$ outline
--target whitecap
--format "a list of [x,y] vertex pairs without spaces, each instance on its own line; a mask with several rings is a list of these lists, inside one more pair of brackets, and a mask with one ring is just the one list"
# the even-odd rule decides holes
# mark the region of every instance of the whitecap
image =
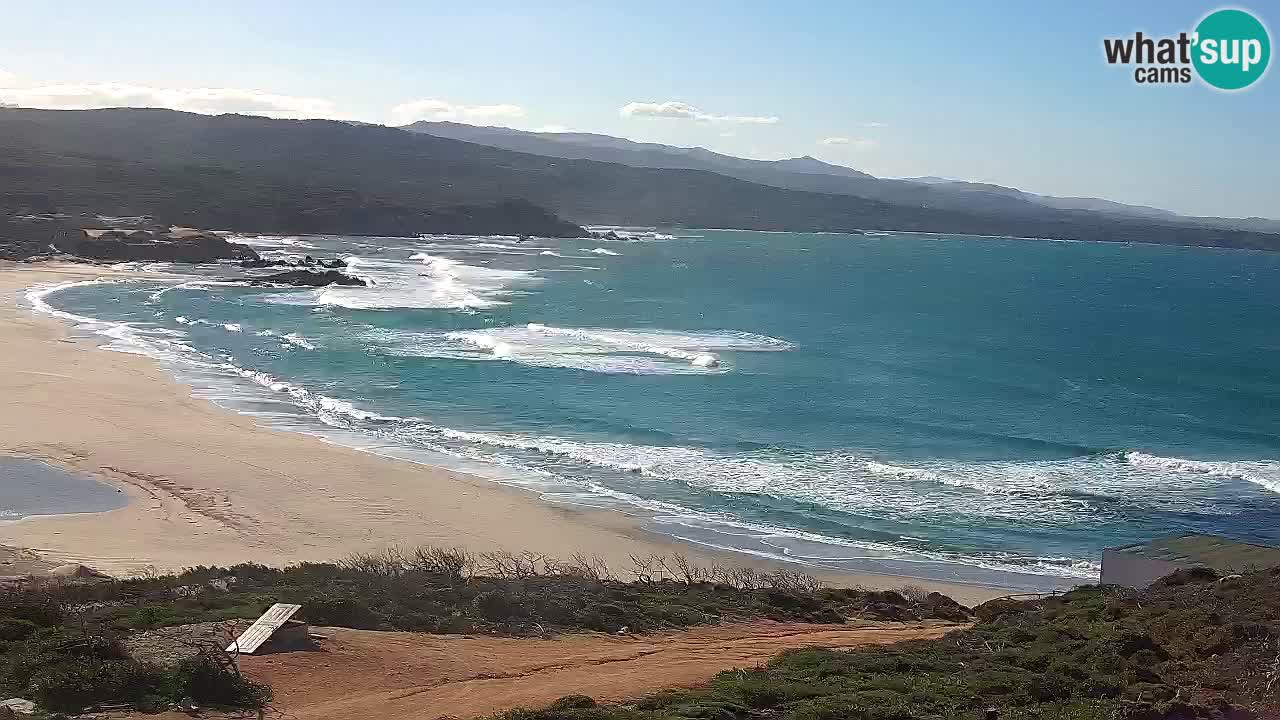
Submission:
[[1280,465],[1274,462],[1258,461],[1202,461],[1172,457],[1163,457],[1134,450],[1119,454],[1124,462],[1136,467],[1202,475],[1250,482],[1275,493],[1280,493]]
[[393,354],[471,360],[504,360],[536,367],[558,367],[617,374],[679,374],[728,372],[731,368],[718,352],[768,352],[789,350],[792,346],[784,340],[739,331],[686,332],[659,330],[622,330],[555,327],[537,323],[527,325],[433,333],[421,333],[405,331],[375,331],[370,339]]
[[317,349],[317,346],[297,333],[288,333],[282,337],[289,345],[309,350],[313,350]]
[[[535,272],[524,270],[507,270],[469,265],[450,258],[423,253],[416,253],[408,257],[409,261],[377,260],[353,256],[346,258],[350,273],[368,282],[371,287],[330,286],[305,295],[307,304],[329,305],[353,309],[379,310],[384,309],[449,309],[466,310],[487,309],[507,304],[505,297],[518,287],[539,282]],[[289,295],[281,295],[275,302],[297,302]]]

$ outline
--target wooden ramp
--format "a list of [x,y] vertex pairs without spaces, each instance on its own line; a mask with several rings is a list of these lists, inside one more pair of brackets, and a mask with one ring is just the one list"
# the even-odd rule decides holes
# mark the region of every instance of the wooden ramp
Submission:
[[246,630],[230,645],[225,650],[230,653],[252,654],[256,651],[300,609],[302,605],[276,603],[250,627]]

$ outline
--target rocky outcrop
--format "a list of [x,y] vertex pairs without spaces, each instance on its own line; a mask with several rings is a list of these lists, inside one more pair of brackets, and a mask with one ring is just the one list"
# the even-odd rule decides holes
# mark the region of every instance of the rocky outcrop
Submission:
[[279,259],[275,260],[260,259],[241,261],[240,266],[246,268],[289,267],[318,267],[332,269],[341,269],[346,267],[346,262],[339,259],[327,260],[314,258],[309,255],[300,260]]
[[332,269],[320,272],[304,269],[298,269],[261,277],[252,278],[250,282],[257,284],[281,284],[312,287],[320,287],[335,285],[366,287],[367,283],[363,280]]
[[207,263],[225,260],[253,261],[261,259],[250,246],[230,242],[215,233],[185,228],[173,228],[166,232],[138,229],[86,229],[61,233],[52,243],[59,251],[86,259],[116,262],[154,262]]

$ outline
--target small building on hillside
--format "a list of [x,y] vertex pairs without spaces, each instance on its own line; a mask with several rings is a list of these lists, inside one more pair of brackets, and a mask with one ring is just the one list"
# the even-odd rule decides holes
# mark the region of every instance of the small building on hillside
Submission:
[[1198,567],[1210,568],[1221,574],[1236,573],[1280,566],[1280,548],[1239,542],[1216,536],[1189,534],[1158,539],[1143,543],[1107,549],[1103,553],[1101,583],[1138,588],[1145,588],[1156,580],[1177,570]]

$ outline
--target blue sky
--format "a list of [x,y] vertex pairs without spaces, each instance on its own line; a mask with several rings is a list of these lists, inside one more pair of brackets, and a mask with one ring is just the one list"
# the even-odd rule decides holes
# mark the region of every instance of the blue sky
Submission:
[[[1280,78],[1274,70],[1246,92],[1224,94],[1199,84],[1139,87],[1128,69],[1105,65],[1101,39],[1143,32],[1173,36],[1221,5],[1191,2],[699,2],[429,3],[425,2],[222,2],[198,3],[9,2],[1,10],[0,101],[55,107],[147,103],[204,111],[258,111],[281,116],[328,116],[388,123],[420,117],[533,129],[549,128],[596,132],[763,159],[810,155],[884,176],[934,175],[998,183],[1049,194],[1095,196],[1198,214],[1280,216]],[[1280,2],[1244,4],[1273,29],[1280,26]],[[668,113],[686,117],[653,117],[660,102]]]

